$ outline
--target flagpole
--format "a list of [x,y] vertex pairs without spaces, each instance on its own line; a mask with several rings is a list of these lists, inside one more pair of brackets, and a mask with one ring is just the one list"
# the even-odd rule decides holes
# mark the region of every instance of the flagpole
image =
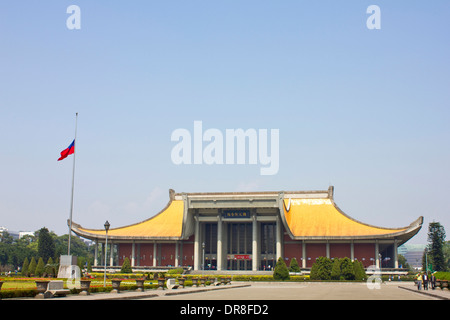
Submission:
[[74,187],[75,167],[75,159],[77,147],[76,146],[77,127],[77,123],[78,113],[76,113],[75,133],[74,143],[74,147],[73,166],[72,187],[71,198],[70,212],[69,225],[69,229],[68,248],[68,255],[70,256],[71,241],[72,223],[73,204],[74,192]]

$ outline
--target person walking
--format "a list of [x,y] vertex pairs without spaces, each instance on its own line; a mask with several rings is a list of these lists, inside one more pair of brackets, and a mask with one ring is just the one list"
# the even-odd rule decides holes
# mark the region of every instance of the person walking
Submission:
[[421,290],[422,282],[422,277],[421,273],[419,273],[417,278],[417,282],[418,290]]
[[428,276],[426,272],[425,272],[423,276],[423,286],[424,290],[428,290]]
[[435,290],[436,278],[434,274],[435,273],[431,274],[430,279],[430,283],[432,291],[433,290]]

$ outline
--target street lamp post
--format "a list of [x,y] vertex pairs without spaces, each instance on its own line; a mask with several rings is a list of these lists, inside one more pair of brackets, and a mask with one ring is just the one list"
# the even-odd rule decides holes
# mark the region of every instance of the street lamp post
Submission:
[[106,275],[107,257],[107,247],[108,235],[108,231],[110,227],[110,225],[108,221],[106,221],[104,225],[105,231],[106,231],[105,244],[105,254],[104,271],[104,287],[106,287]]

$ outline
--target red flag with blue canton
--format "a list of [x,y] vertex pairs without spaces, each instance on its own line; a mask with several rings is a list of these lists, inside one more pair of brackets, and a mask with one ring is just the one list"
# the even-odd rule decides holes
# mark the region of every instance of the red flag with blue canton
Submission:
[[73,141],[69,146],[68,148],[67,148],[61,152],[61,157],[57,160],[59,161],[64,159],[69,155],[74,153],[75,145],[75,140],[73,140]]

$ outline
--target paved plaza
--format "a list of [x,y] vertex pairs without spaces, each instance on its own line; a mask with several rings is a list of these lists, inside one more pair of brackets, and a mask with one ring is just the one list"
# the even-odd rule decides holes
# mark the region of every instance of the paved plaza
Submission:
[[418,291],[413,282],[387,282],[380,284],[379,288],[369,289],[366,283],[337,282],[233,282],[232,285],[220,286],[194,287],[172,290],[146,290],[145,292],[125,291],[118,293],[94,293],[88,296],[70,295],[64,298],[56,298],[47,300],[195,300],[200,301],[225,300],[229,301],[246,300],[359,300],[440,300],[445,299],[450,300],[450,290],[438,290]]
[[443,291],[439,289],[434,291],[430,290],[424,294],[417,292],[417,289],[412,282],[398,283],[400,282],[381,284],[379,289],[369,289],[365,283],[349,283],[341,282],[337,283],[325,282],[306,282],[302,283],[288,282],[284,283],[278,282],[251,282],[249,286],[237,288],[230,290],[218,290],[195,293],[184,295],[170,295],[172,296],[161,295],[150,299],[193,300],[227,300],[231,301],[236,300],[435,300],[439,297],[450,299],[450,290]]
[[[29,300],[46,305],[52,301],[61,301],[55,303],[71,310],[75,306],[83,306],[79,303],[83,301],[90,304],[89,312],[90,316],[116,317],[120,315],[128,316],[136,310],[146,311],[151,310],[162,310],[167,319],[175,318],[180,319],[185,317],[227,319],[233,317],[260,318],[271,319],[294,314],[300,310],[313,309],[323,315],[327,314],[332,315],[341,310],[349,310],[355,306],[353,301],[357,299],[359,308],[366,314],[389,312],[390,316],[394,314],[416,316],[417,308],[426,308],[423,302],[450,300],[450,290],[437,290],[418,291],[413,282],[388,282],[381,284],[379,288],[369,289],[366,283],[334,282],[243,282],[233,281],[231,285],[180,288],[173,290],[162,290],[148,289],[143,292],[129,291],[122,291],[118,293],[93,293],[87,296],[72,294],[66,296],[46,299],[23,298],[7,299],[9,301]],[[28,309],[34,312],[33,308]]]

